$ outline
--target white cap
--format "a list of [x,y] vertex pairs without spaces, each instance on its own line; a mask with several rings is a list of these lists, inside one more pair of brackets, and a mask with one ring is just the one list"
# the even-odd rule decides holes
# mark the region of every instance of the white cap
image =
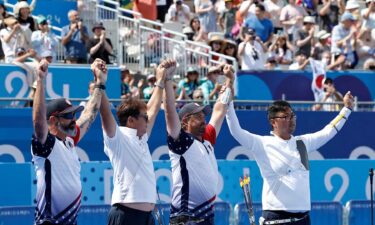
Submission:
[[318,39],[325,39],[329,37],[330,37],[330,33],[328,33],[324,30],[322,30],[318,32],[316,36]]
[[304,23],[308,23],[315,24],[315,18],[311,16],[305,16],[303,20]]
[[53,56],[53,55],[52,51],[48,50],[45,50],[41,52],[41,57],[44,58],[51,56]]
[[351,0],[347,1],[345,9],[346,10],[356,9],[360,7],[360,6],[356,0]]

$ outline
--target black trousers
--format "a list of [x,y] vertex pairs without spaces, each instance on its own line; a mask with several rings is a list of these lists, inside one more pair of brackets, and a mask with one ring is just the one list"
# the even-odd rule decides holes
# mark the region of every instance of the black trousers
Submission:
[[310,225],[310,219],[309,212],[301,213],[294,213],[283,211],[278,211],[264,210],[262,214],[262,216],[265,220],[264,222],[268,221],[277,220],[295,218],[297,219],[304,218],[300,220],[299,221],[286,223],[278,224],[279,225]]
[[155,225],[155,221],[153,217],[152,212],[146,212],[134,209],[118,204],[114,204],[111,208],[109,214],[108,221],[107,225]]

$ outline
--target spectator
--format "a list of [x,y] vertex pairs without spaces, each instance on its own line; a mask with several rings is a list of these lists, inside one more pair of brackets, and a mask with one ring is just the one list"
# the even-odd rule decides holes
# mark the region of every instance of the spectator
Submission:
[[181,95],[181,92],[184,92],[186,97],[189,97],[191,100],[194,90],[198,88],[200,84],[198,78],[199,78],[199,74],[197,69],[194,67],[190,67],[192,66],[188,67],[186,75],[186,78],[181,80],[180,81],[178,84],[178,92],[177,90],[178,95]]
[[201,27],[203,28],[203,32],[208,33],[217,31],[216,20],[217,22],[216,13],[213,4],[210,0],[194,0],[195,12],[198,16],[201,23]]
[[[16,17],[18,17],[19,11],[22,6],[24,6],[24,3],[27,3],[27,0],[18,0],[16,4],[14,5],[13,12]],[[32,1],[29,6],[30,12],[32,12],[34,10],[36,3],[37,0],[32,0]]]
[[309,66],[309,61],[306,56],[304,52],[297,52],[295,55],[295,62],[289,66],[289,70],[306,70]]
[[306,16],[303,21],[303,28],[295,32],[295,36],[294,39],[297,47],[297,51],[303,52],[306,56],[307,58],[311,56],[312,50],[312,46],[314,46],[314,34],[315,30],[314,25],[315,25],[315,21],[314,17],[308,16]]
[[370,58],[365,61],[363,68],[364,70],[368,70],[375,71],[375,57],[371,58]]
[[142,79],[139,81],[137,86],[134,85],[135,82],[134,75],[137,72],[132,71],[123,66],[120,67],[121,75],[121,99],[127,99],[131,97],[134,98],[140,98],[140,92],[142,85],[143,87],[144,80]]
[[[219,93],[221,89],[221,85],[217,82],[218,78],[218,77],[222,72],[220,67],[212,66],[208,69],[208,71],[206,76],[203,80],[202,78],[200,88],[201,89],[203,93],[204,101],[205,105],[208,105],[210,100],[216,100]],[[193,98],[194,100],[194,95]]]
[[112,55],[113,52],[111,40],[108,38],[106,38],[106,34],[105,29],[102,23],[97,23],[93,25],[92,31],[94,35],[93,37],[89,39],[86,46],[89,53],[90,54],[89,61],[90,64],[95,61],[96,58],[99,58],[106,62],[106,64],[110,64],[109,56]]
[[35,80],[36,82],[37,75],[36,73],[40,58],[37,58],[36,52],[32,49],[30,49],[26,50],[26,49],[22,47],[18,47],[15,52],[16,56],[12,63],[16,65],[25,70],[26,73],[26,77],[28,85],[31,91],[33,91],[33,87]]
[[0,35],[6,63],[11,63],[15,58],[15,52],[17,48],[22,47],[25,49],[28,49],[30,45],[30,42],[25,33],[22,29],[16,18],[12,17],[4,18],[4,22],[7,27],[3,29],[0,31]]
[[192,39],[193,41],[202,42],[206,42],[208,40],[208,36],[206,32],[203,31],[203,29],[201,29],[201,25],[200,21],[198,17],[193,17],[190,21],[190,26],[192,29],[194,33],[193,39]]
[[339,22],[339,16],[344,13],[345,7],[345,1],[343,0],[323,0],[323,5],[319,10],[319,17],[320,15],[319,25],[320,29],[328,32],[332,32],[333,27],[337,25]]
[[143,89],[143,99],[148,99],[146,100],[150,99],[154,90],[155,85],[156,81],[156,76],[153,74],[149,74],[147,77],[148,86],[147,87]]
[[284,1],[282,0],[266,0],[263,2],[266,12],[268,18],[268,14],[271,20],[274,27],[274,33],[277,34],[281,34],[279,33],[283,30],[282,25],[280,22],[280,18],[281,10],[284,6]]
[[[31,15],[31,11],[29,6],[27,2],[26,1],[22,1],[17,3],[19,9],[19,13],[18,14],[17,19],[21,26],[25,28],[23,29],[30,29],[32,33],[33,32],[38,29],[36,24],[32,16]],[[31,34],[30,35],[31,37]]]
[[184,24],[188,24],[190,20],[190,10],[189,6],[183,3],[183,0],[174,0],[174,4],[171,5],[166,16],[166,21],[172,21],[180,23],[184,25]]
[[366,0],[366,8],[364,9],[362,9],[361,14],[363,22],[362,27],[364,29],[371,32],[371,30],[375,29],[375,1],[373,0]]
[[374,57],[375,51],[375,37],[372,37],[371,32],[375,32],[375,1],[371,0],[367,0],[366,3],[366,8],[361,11],[362,21],[363,19],[362,28],[361,26],[360,32],[357,37],[358,37],[360,45],[359,54],[361,54],[363,59],[364,58],[371,56],[369,57]]
[[89,100],[93,93],[95,88],[95,83],[94,81],[90,81],[88,85],[88,92],[89,96],[84,99],[87,101],[81,101],[79,105],[85,107],[87,103],[88,99]]
[[256,35],[263,41],[266,46],[271,40],[272,42],[274,28],[273,27],[272,21],[266,18],[265,15],[265,10],[264,6],[260,4],[256,4],[255,15],[255,16],[250,17],[245,20],[244,25],[245,28],[251,28],[255,31]]
[[233,4],[233,0],[224,0],[225,4],[225,9],[220,16],[219,21],[220,26],[223,31],[226,38],[234,38],[232,34],[232,30],[236,23],[235,16],[237,9]]
[[275,40],[271,46],[269,48],[271,58],[272,57],[274,57],[277,63],[283,65],[289,65],[292,63],[293,59],[293,47],[291,43],[288,40],[287,36],[283,35],[279,36],[280,35],[277,35]]
[[342,67],[347,59],[349,54],[351,54],[353,51],[351,44],[352,39],[354,39],[354,36],[356,32],[355,28],[353,26],[354,19],[353,15],[347,12],[345,12],[342,16],[340,21],[341,23],[337,25],[333,28],[332,35],[332,40],[331,53],[332,53],[334,57],[333,68],[342,68]]
[[322,30],[318,32],[316,36],[318,41],[314,46],[312,57],[317,60],[321,60],[322,58],[322,54],[327,51],[330,52],[331,48],[330,44],[328,39],[329,39],[331,35],[324,30]]
[[296,4],[296,0],[288,0],[288,4],[282,8],[280,15],[280,21],[282,24],[284,28],[284,33],[285,31],[288,36],[288,40],[293,42],[294,33],[298,30],[302,28],[303,22],[303,18],[308,15],[304,8]]
[[265,65],[265,69],[268,70],[278,70],[280,69],[278,65],[275,57],[271,56],[272,57],[268,57]]
[[[238,61],[237,56],[237,43],[234,41],[229,39],[225,39],[224,42],[223,47],[222,54],[228,56],[235,58],[236,61]],[[220,60],[222,61],[226,64],[228,64],[233,65],[233,61],[224,59]]]
[[356,0],[349,0],[346,2],[345,11],[346,11],[352,14],[353,16],[358,15],[359,15],[359,10],[360,6]]
[[50,28],[47,19],[43,16],[39,16],[37,20],[38,25],[39,29],[33,32],[31,38],[31,43],[33,48],[38,53],[36,54],[40,57],[43,51],[51,51],[53,55],[52,54],[53,61],[56,61],[56,51],[58,44],[58,40],[56,36],[53,32],[50,32]]
[[195,41],[193,40],[194,36],[194,32],[193,29],[189,26],[187,26],[183,28],[182,33],[186,35],[187,36],[187,40],[191,41]]
[[[4,22],[4,19],[8,17],[8,13],[7,13],[5,5],[2,3],[0,3],[0,30],[6,28],[6,26]],[[0,41],[0,61],[4,60],[4,55],[5,57],[4,52],[2,46],[2,41]]]
[[161,21],[163,24],[165,21],[165,16],[167,13],[170,6],[174,2],[171,0],[158,0],[160,1],[156,1],[157,9],[157,20]]
[[264,68],[266,57],[267,48],[266,47],[262,42],[259,37],[255,37],[255,32],[253,29],[249,28],[250,29],[245,30],[245,40],[239,44],[238,57],[241,58],[241,69],[244,70],[263,70]]
[[202,103],[204,99],[203,92],[201,88],[197,88],[199,89],[194,90],[193,95],[193,101],[200,103]]
[[68,16],[70,24],[63,27],[61,34],[62,39],[61,43],[65,48],[65,53],[64,51],[66,63],[72,64],[81,63],[87,63],[87,57],[86,44],[89,39],[88,34],[87,28],[83,25],[78,13],[76,10],[71,10],[68,12]]
[[[324,81],[324,91],[319,95],[318,102],[331,103],[338,102],[342,102],[343,98],[342,94],[336,90],[333,80],[330,78],[326,78]],[[337,111],[342,107],[338,104],[317,104],[315,105],[314,106],[314,110],[319,111],[319,110],[330,111]]]
[[[221,53],[223,45],[223,39],[218,35],[213,35],[208,42],[208,44],[211,48],[212,51],[217,53]],[[213,60],[217,61],[219,60],[219,56],[215,55],[213,55],[212,58]]]

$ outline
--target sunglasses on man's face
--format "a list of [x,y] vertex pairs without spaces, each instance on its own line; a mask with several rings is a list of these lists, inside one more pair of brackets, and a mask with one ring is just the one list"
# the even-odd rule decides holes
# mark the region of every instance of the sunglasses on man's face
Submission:
[[57,117],[65,119],[69,119],[70,120],[75,118],[75,113],[73,112],[69,113],[68,113],[57,115]]

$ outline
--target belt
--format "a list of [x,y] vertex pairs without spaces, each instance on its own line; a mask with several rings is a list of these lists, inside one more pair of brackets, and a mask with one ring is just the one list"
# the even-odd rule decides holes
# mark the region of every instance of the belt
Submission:
[[304,219],[309,215],[306,215],[300,218],[290,218],[286,219],[272,220],[268,220],[263,223],[263,224],[268,225],[278,224],[291,223],[299,221]]

